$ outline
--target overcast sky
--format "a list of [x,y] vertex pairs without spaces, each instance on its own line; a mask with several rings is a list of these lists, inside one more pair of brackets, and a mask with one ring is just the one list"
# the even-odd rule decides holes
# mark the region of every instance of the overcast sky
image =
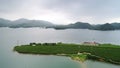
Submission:
[[110,23],[113,22],[120,22],[120,0],[0,0],[0,17],[3,18],[7,19],[14,20],[21,18],[34,19],[44,20],[52,22],[56,24],[66,24],[73,23],[79,21],[84,22],[88,22],[92,24],[100,24],[108,22]]

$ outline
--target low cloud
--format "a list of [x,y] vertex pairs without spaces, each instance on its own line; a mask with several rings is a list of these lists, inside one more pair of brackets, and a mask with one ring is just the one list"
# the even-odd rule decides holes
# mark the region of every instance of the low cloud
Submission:
[[111,21],[110,19],[117,18],[117,20],[120,16],[119,11],[120,13],[120,0],[0,0],[0,17],[11,19],[21,18],[22,17],[32,19],[41,19],[50,21],[55,23],[62,24],[66,24],[78,21],[89,22],[93,24],[100,23],[112,22]]

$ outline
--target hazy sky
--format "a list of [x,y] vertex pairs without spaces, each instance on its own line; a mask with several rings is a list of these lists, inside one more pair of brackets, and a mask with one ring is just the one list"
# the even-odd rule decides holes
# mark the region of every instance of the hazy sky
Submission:
[[0,17],[3,18],[7,19],[14,20],[21,18],[34,19],[44,20],[52,22],[56,24],[64,24],[73,23],[77,21],[86,22],[88,22],[92,24],[99,24],[109,22],[120,22],[120,0],[0,0]]

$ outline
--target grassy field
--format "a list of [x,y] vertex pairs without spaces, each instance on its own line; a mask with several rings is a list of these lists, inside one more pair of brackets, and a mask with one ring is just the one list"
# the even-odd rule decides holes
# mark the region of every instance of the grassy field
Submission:
[[[14,50],[20,53],[24,53],[37,54],[44,54],[48,55],[51,54],[49,55],[53,54],[51,55],[64,54],[73,54],[72,57],[75,56],[79,56],[76,54],[81,53],[89,53],[89,55],[87,55],[88,57],[88,59],[92,59],[104,61],[110,62],[116,64],[120,64],[120,46],[109,44],[101,44],[98,46],[89,46],[74,44],[65,44],[61,43],[63,44],[57,44],[53,46],[54,45],[49,44],[45,45],[47,44],[32,46],[33,45],[28,45],[16,46],[15,45]],[[85,57],[85,56],[81,56],[84,57]]]

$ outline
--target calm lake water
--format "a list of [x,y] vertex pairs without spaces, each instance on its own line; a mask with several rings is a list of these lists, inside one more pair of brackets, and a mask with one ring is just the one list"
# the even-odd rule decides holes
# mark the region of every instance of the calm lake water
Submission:
[[0,28],[0,68],[120,68],[120,66],[106,63],[99,62],[88,60],[86,62],[82,63],[77,62],[72,60],[68,57],[58,56],[48,55],[50,56],[42,55],[37,55],[21,54],[14,52],[13,51],[13,47],[17,45],[28,44],[31,42],[56,42],[73,43],[81,43],[87,41],[95,41],[101,43],[105,43],[120,44],[120,30],[114,31],[99,31],[83,29],[75,29],[59,30],[49,29],[31,28],[19,28],[15,29],[9,28]]

